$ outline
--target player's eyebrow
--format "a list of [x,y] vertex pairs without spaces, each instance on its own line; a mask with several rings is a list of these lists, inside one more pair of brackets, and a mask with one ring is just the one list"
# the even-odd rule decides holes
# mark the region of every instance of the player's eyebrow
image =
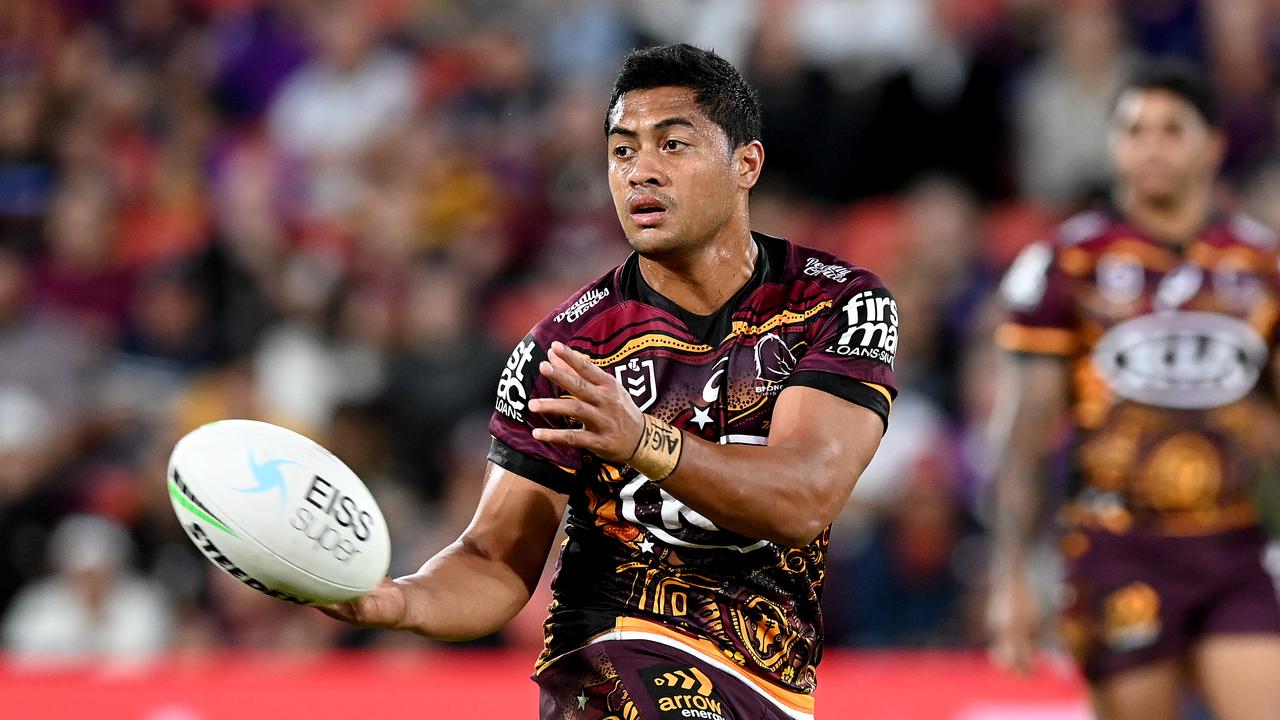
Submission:
[[[690,120],[686,118],[678,116],[669,117],[654,123],[653,128],[659,130],[674,126],[686,127],[692,130],[697,130],[696,125]],[[638,132],[632,129],[623,127],[616,125],[612,125],[607,132],[607,136],[617,135],[621,135],[629,137],[638,137]]]
[[683,126],[696,131],[696,127],[691,120],[678,116],[664,119],[655,124],[654,128],[659,130],[674,126]]

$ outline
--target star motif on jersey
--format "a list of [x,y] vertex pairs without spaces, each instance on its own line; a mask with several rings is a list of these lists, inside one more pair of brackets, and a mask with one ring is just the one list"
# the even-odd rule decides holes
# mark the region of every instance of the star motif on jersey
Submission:
[[693,417],[690,422],[698,425],[699,429],[704,429],[705,425],[713,422],[709,412],[710,406],[704,407],[700,407],[692,405]]
[[644,553],[652,553],[654,545],[646,536],[639,544],[640,549]]
[[588,699],[584,692],[580,691],[579,695],[576,698],[578,705],[578,710],[585,710],[586,704]]

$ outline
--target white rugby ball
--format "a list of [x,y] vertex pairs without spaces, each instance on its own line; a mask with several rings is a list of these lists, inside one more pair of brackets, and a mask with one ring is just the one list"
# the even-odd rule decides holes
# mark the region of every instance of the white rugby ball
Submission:
[[355,599],[381,582],[389,567],[390,544],[387,526],[373,496],[352,470],[322,446],[298,433],[268,423],[246,420],[224,420],[202,426],[183,437],[172,451],[168,468],[168,491],[176,514],[191,540],[210,561],[242,582],[275,598],[301,604],[322,604]]

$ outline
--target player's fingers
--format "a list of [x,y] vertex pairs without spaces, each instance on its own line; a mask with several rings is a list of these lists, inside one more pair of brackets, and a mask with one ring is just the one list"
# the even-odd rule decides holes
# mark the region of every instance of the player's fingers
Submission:
[[576,398],[536,398],[530,401],[530,410],[544,415],[552,415],[570,417],[588,423],[595,419],[597,413],[594,407]]
[[551,347],[551,352],[559,356],[582,377],[586,380],[596,385],[603,386],[613,381],[613,377],[590,361],[586,355],[570,348],[559,341],[554,341]]
[[547,361],[543,361],[539,367],[539,371],[545,376],[566,392],[587,402],[594,403],[599,399],[599,394],[595,387],[579,374],[559,354],[550,353]]
[[587,430],[579,428],[565,429],[534,428],[532,434],[536,440],[590,450],[594,450],[597,444],[595,436]]
[[355,614],[351,603],[336,603],[327,605],[319,605],[311,606],[320,612],[332,618],[349,623],[355,621]]

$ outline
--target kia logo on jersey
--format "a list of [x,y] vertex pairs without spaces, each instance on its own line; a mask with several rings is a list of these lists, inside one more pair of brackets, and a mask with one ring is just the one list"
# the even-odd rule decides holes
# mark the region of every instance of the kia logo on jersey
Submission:
[[1215,313],[1182,311],[1144,315],[1118,324],[1104,334],[1092,352],[1092,362],[1113,392],[1122,398],[1160,407],[1183,409],[1207,409],[1224,406],[1243,398],[1255,387],[1267,357],[1267,344],[1253,327],[1238,319]]

